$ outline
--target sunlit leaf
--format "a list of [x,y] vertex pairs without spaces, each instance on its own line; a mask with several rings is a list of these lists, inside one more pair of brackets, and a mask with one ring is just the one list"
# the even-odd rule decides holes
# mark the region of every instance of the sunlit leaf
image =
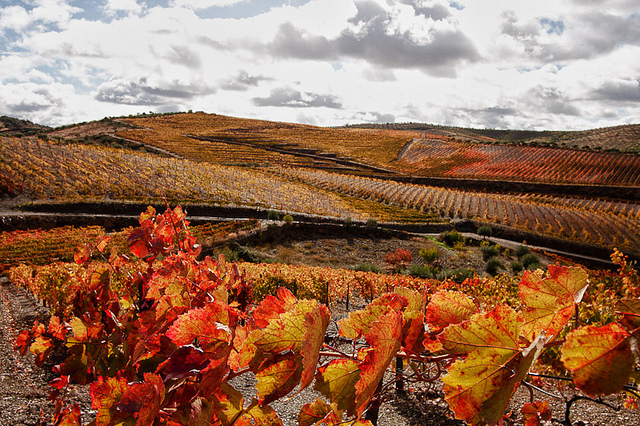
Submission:
[[549,277],[542,279],[534,272],[526,271],[519,285],[519,294],[525,305],[523,334],[530,342],[543,330],[550,342],[559,333],[575,313],[575,305],[581,301],[588,286],[588,277],[585,271],[580,268],[572,268],[549,265]]
[[475,315],[470,319],[461,323],[447,327],[440,336],[445,348],[452,353],[467,356],[452,364],[443,380],[443,390],[450,407],[458,418],[474,425],[494,425],[501,419],[516,387],[525,377],[530,367],[542,350],[544,343],[542,338],[537,339],[531,346],[522,350],[519,345],[519,337],[524,319],[512,309],[505,306],[499,306],[487,313]]
[[561,360],[566,368],[571,371],[574,382],[578,388],[590,395],[610,394],[620,391],[628,381],[636,361],[631,349],[630,334],[618,324],[614,323],[600,327],[588,326],[573,331],[568,335],[565,343],[562,347],[562,355]]
[[478,309],[470,298],[466,295],[460,292],[454,291],[439,291],[432,296],[426,308],[425,322],[435,329],[441,329],[449,325],[456,324],[469,319],[473,315],[478,313]]
[[315,385],[315,389],[319,391],[332,402],[337,404],[338,408],[344,411],[355,412],[355,385],[359,381],[361,371],[358,367],[357,361],[348,359],[337,359],[331,361],[328,365],[319,367]]

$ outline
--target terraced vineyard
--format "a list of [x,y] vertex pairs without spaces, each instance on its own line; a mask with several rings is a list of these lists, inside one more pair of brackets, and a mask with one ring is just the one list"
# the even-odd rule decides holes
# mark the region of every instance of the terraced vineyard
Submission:
[[364,199],[373,200],[405,208],[437,213],[444,217],[476,220],[490,224],[495,223],[548,236],[609,247],[617,247],[623,251],[637,252],[640,245],[640,204],[607,200],[594,200],[524,195],[516,196],[512,195],[468,192],[339,174],[299,169],[280,169],[279,174],[329,190]]
[[165,197],[171,200],[213,203],[225,205],[236,205],[303,212],[338,217],[366,218],[370,216],[353,208],[339,196],[273,176],[263,171],[169,158],[122,150],[56,143],[24,138],[2,138],[0,146],[0,181],[6,181],[5,187],[14,191],[13,195],[23,194],[32,199],[68,201],[82,199],[145,200],[159,200]]
[[555,183],[626,186],[640,186],[640,156],[616,153],[571,150],[555,148],[503,145],[491,145],[432,139],[421,139],[413,142],[402,154],[400,162],[410,170],[419,174],[463,178],[531,181]]
[[[312,126],[228,117],[224,116],[197,113],[193,114],[180,114],[156,117],[123,119],[123,121],[141,128],[116,132],[118,136],[156,146],[194,160],[216,162],[229,162],[231,158],[241,159],[243,163],[272,164],[275,159],[281,164],[326,167],[336,157],[351,159],[373,166],[384,167],[395,160],[397,154],[411,139],[419,136],[418,132],[381,130],[351,130],[324,128]],[[300,157],[300,148],[328,154],[323,162],[310,161],[308,157]],[[266,149],[275,147],[289,149],[291,154],[276,154]],[[196,141],[184,135],[200,136],[216,139],[216,141]]]

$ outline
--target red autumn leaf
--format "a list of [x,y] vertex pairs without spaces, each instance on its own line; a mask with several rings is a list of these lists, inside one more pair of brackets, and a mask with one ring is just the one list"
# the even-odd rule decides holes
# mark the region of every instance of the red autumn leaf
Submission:
[[20,355],[23,356],[28,352],[30,346],[33,341],[33,338],[29,330],[23,330],[17,337],[14,345],[14,349],[19,350]]
[[402,323],[402,314],[392,310],[380,317],[372,323],[365,337],[370,347],[367,351],[364,360],[358,365],[361,372],[359,381],[356,384],[356,398],[355,402],[357,415],[360,416],[366,408],[374,394],[379,382],[382,379],[387,368],[396,355],[401,343]]
[[80,408],[78,404],[74,404],[73,406],[67,407],[54,414],[54,426],[81,426],[81,412]]
[[70,381],[70,376],[66,375],[63,375],[59,377],[52,380],[51,379],[50,385],[55,388],[59,390],[63,389]]
[[48,332],[55,338],[62,340],[64,340],[67,333],[66,328],[64,324],[60,322],[60,318],[57,316],[53,316],[50,320],[48,328]]
[[91,260],[92,252],[88,245],[84,244],[77,247],[76,246],[76,251],[74,255],[74,260],[77,264],[81,265],[85,264]]
[[165,394],[165,388],[161,377],[155,374],[149,373],[144,373],[144,382],[140,383],[134,383],[127,387],[120,401],[117,405],[117,411],[125,413],[131,413],[137,420],[136,425],[152,425],[159,412],[160,406]]
[[256,388],[261,405],[266,405],[290,393],[300,383],[302,374],[302,357],[293,355],[281,355],[275,357],[275,361],[265,368],[256,373],[256,378],[258,381]]
[[540,426],[542,420],[547,421],[551,420],[552,415],[552,411],[549,407],[549,402],[547,401],[540,402],[539,400],[534,403],[525,403],[521,409],[521,413],[523,416],[524,426]]
[[373,323],[387,313],[393,310],[397,312],[403,312],[408,305],[407,299],[398,294],[392,293],[388,293],[378,298],[361,310],[350,313],[348,318],[343,319],[338,322],[339,330],[340,335],[353,340],[356,340],[367,334]]
[[297,302],[297,300],[291,291],[281,286],[277,291],[277,297],[269,295],[256,307],[252,314],[252,318],[258,328],[266,328],[271,320],[277,319],[281,314],[291,310]]
[[565,343],[561,348],[562,353],[561,360],[566,368],[571,371],[574,382],[578,388],[590,395],[610,394],[620,391],[628,382],[635,363],[635,356],[632,352],[630,334],[618,324],[613,323],[601,327],[587,326],[573,331],[568,335]]
[[100,238],[96,246],[97,249],[102,253],[104,253],[109,242],[110,242],[111,238],[112,237],[108,236],[105,235]]
[[533,341],[540,332],[545,332],[548,341],[553,340],[569,321],[575,312],[575,305],[581,301],[588,286],[588,277],[585,271],[579,268],[573,268],[548,265],[549,277],[543,279],[533,272],[525,271],[519,286],[519,295],[525,304],[523,334],[529,341]]
[[90,385],[90,392],[92,404],[92,409],[97,410],[96,419],[96,426],[106,426],[114,423],[118,416],[116,408],[117,403],[121,400],[122,396],[127,388],[127,381],[123,378],[107,378],[100,376],[97,380]]
[[175,344],[179,346],[192,344],[195,338],[201,342],[204,349],[209,350],[208,348],[218,345],[231,345],[233,338],[233,331],[237,322],[237,314],[225,304],[216,301],[208,304],[205,307],[192,309],[177,318],[169,329],[166,334]]
[[188,376],[192,376],[198,374],[209,365],[210,361],[208,355],[200,349],[190,345],[181,347],[171,354],[169,358],[158,366],[156,373],[161,373],[167,380],[174,379],[180,379]]
[[456,324],[469,319],[473,315],[478,313],[478,309],[470,298],[463,293],[455,291],[439,291],[433,295],[426,309],[425,322],[437,330],[441,329],[449,325]]

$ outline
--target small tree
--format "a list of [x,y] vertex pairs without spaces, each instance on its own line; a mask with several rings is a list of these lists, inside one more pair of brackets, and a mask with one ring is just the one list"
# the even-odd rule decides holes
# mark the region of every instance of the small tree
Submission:
[[477,234],[481,236],[485,239],[492,236],[492,230],[489,226],[483,225],[484,226],[480,226],[477,230]]

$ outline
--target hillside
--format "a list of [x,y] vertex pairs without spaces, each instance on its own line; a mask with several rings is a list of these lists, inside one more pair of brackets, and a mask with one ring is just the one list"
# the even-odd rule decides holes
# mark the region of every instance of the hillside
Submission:
[[6,116],[0,116],[0,135],[13,136],[32,135],[50,130],[50,128],[28,121]]

